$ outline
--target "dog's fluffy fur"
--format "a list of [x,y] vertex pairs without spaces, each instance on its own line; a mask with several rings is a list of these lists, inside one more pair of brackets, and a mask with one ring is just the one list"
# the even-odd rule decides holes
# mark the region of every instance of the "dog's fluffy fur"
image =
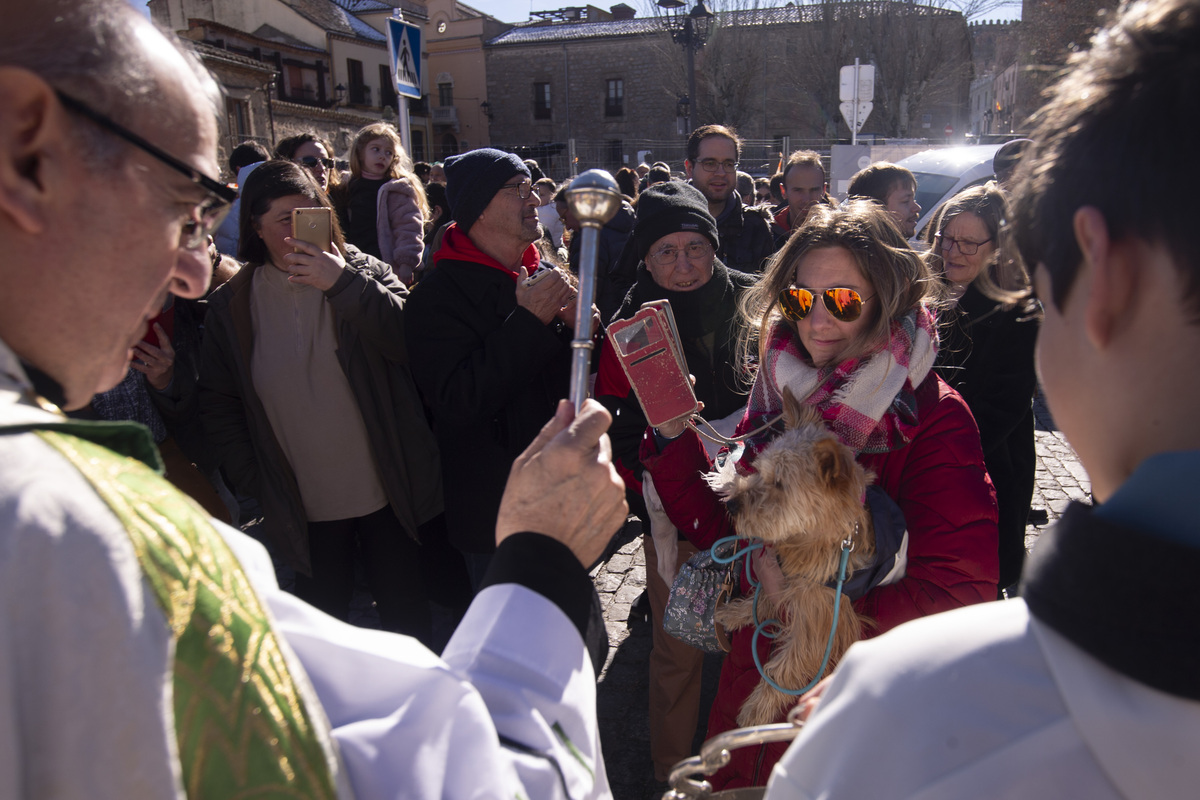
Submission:
[[[832,625],[836,590],[825,584],[836,581],[843,540],[850,535],[854,542],[846,574],[870,562],[875,549],[870,514],[863,506],[864,489],[875,477],[855,462],[853,452],[829,433],[815,409],[801,405],[785,388],[784,399],[785,432],[757,454],[752,475],[738,474],[730,458],[720,471],[707,478],[726,504],[740,537],[760,540],[775,547],[786,582],[778,609],[762,590],[758,605],[758,621],[774,618],[786,621],[764,670],[779,685],[793,690],[807,685],[819,671]],[[796,700],[761,681],[740,709],[738,723],[743,726],[772,723]],[[842,599],[830,660],[830,669],[859,637],[863,621],[847,598]],[[716,620],[730,630],[754,624],[752,596],[731,602],[719,610]]]

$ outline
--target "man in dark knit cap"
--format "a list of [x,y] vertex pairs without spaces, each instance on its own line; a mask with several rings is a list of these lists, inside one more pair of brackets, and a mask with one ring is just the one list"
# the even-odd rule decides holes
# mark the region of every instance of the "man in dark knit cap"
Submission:
[[[741,416],[746,401],[737,372],[736,346],[741,324],[736,301],[756,278],[728,268],[715,256],[720,244],[716,221],[709,212],[709,202],[697,187],[673,180],[650,187],[639,196],[637,221],[627,246],[638,256],[637,279],[613,319],[631,318],[645,302],[666,299],[671,303],[688,372],[695,377],[695,395],[705,404],[704,417],[718,425],[723,418],[732,417],[727,433]],[[614,353],[606,342],[601,356],[595,389],[596,399],[614,415],[610,432],[614,461],[627,486],[629,506],[643,521],[648,594],[652,613],[653,644],[650,659],[649,713],[651,754],[657,780],[665,781],[675,763],[690,755],[699,716],[703,652],[671,637],[661,628],[671,577],[696,550],[666,518],[648,479],[644,485],[639,449],[648,427],[643,411]]]
[[[406,307],[406,333],[412,373],[432,414],[442,458],[447,525],[451,542],[464,554],[476,589],[494,550],[496,514],[512,462],[533,439],[554,410],[558,399],[568,395],[574,292],[562,272],[541,265],[535,243],[542,234],[537,216],[538,196],[533,190],[529,168],[515,155],[486,147],[445,160],[446,192],[454,223],[447,229],[430,273],[414,289]],[[546,274],[528,286],[526,280],[545,270]]]

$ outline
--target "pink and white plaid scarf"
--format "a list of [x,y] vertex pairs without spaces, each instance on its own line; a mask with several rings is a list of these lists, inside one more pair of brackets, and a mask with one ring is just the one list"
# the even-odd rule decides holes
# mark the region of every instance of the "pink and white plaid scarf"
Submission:
[[[831,367],[817,368],[810,364],[798,335],[779,319],[769,329],[766,361],[758,371],[740,430],[751,430],[782,411],[782,387],[788,387],[796,398],[819,409],[830,431],[857,453],[877,453],[895,450],[911,441],[918,424],[914,390],[925,379],[933,365],[937,350],[936,322],[931,312],[924,305],[891,324],[889,339],[874,351]],[[747,442],[747,452],[756,453],[775,434],[768,432]]]

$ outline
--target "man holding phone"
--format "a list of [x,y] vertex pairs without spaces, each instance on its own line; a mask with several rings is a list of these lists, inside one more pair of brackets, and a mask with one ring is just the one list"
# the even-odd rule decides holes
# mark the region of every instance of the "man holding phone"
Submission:
[[405,310],[412,374],[431,411],[442,459],[447,527],[451,542],[466,556],[473,586],[477,587],[496,546],[490,532],[510,466],[568,389],[575,293],[562,272],[541,263],[535,243],[542,235],[537,213],[539,200],[526,165],[516,155],[485,147],[446,160],[447,194],[454,220],[433,258],[433,269],[413,290]]

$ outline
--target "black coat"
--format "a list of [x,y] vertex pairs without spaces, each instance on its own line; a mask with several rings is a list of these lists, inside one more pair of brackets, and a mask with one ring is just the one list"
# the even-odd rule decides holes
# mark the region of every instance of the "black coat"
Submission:
[[1037,383],[1034,360],[1034,348],[1040,323],[1037,317],[1020,306],[1007,308],[981,294],[972,284],[943,320],[936,371],[963,396],[979,427],[986,466],[996,490],[999,511],[1000,587],[1007,587],[1018,580],[1024,557],[1024,535],[1033,489],[1036,465],[1032,401]]
[[[406,289],[386,264],[349,247],[347,269],[325,296],[337,319],[337,356],[366,424],[375,463],[390,506],[409,536],[418,539],[417,526],[437,516],[442,511],[442,489],[437,448],[408,369],[404,323]],[[263,266],[247,266],[209,297],[200,378],[200,410],[208,438],[228,477],[243,491],[259,500],[264,514],[264,529],[287,564],[311,575],[307,522],[297,482],[254,387],[250,370],[253,341],[250,301],[253,272]]]
[[717,222],[720,246],[717,250],[717,258],[730,269],[749,274],[761,274],[764,270],[765,263],[776,250],[774,238],[768,222],[761,213],[744,205],[736,193],[729,198],[729,206]]
[[[748,387],[737,368],[737,338],[742,326],[737,309],[738,300],[754,283],[755,277],[727,268],[717,259],[712,279],[699,289],[687,292],[668,291],[658,285],[644,265],[638,268],[638,278],[613,319],[628,319],[646,302],[667,298],[671,303],[688,371],[696,378],[695,394],[706,405],[702,415],[709,420],[721,419],[745,404]],[[637,452],[648,423],[639,403],[606,339],[596,386],[597,398],[614,417],[609,432],[615,458],[621,468],[639,480],[642,470]]]
[[495,522],[511,464],[555,413],[557,400],[568,397],[571,329],[556,330],[516,303],[514,280],[504,271],[478,263],[443,258],[414,289],[406,307],[406,323],[413,376],[432,414],[445,477],[446,521],[451,543],[466,553],[489,553],[495,550]]
[[[619,306],[635,278],[631,271],[621,269],[621,257],[635,222],[634,209],[624,201],[614,217],[600,229],[597,244],[597,262],[595,276],[595,304],[601,312],[602,319],[607,321]],[[573,232],[568,250],[568,262],[571,272],[578,276],[582,245],[583,230]]]

